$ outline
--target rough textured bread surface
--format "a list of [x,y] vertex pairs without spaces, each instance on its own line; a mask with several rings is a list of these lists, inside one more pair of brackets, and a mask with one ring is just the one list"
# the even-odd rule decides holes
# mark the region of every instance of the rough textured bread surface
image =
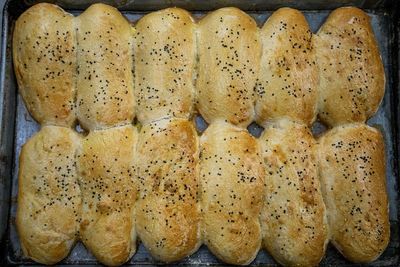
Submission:
[[42,264],[54,264],[66,257],[77,239],[79,227],[81,205],[80,190],[77,180],[75,160],[75,154],[79,145],[79,136],[68,128],[53,126],[45,126],[24,145],[21,151],[20,158],[18,184],[18,200],[16,220],[16,224],[21,245],[24,255]]
[[320,184],[317,169],[316,149],[315,142],[310,131],[307,126],[283,119],[267,126],[259,140],[261,144],[265,169],[265,183],[266,187],[264,203],[261,219],[264,246],[277,261],[286,266],[317,266],[324,255],[328,239],[328,228],[325,207],[320,189]]
[[172,116],[176,117],[189,118],[192,112],[194,101],[194,74],[196,55],[196,48],[195,25],[193,19],[187,11],[177,8],[170,8],[151,13],[141,18],[135,27],[137,32],[134,34],[135,68],[135,97],[137,104],[137,112],[138,120],[143,123],[147,123],[159,119]]
[[327,20],[322,26],[318,32],[315,43],[317,54],[317,62],[319,66],[320,79],[319,92],[320,96],[319,103],[319,117],[325,123],[332,126],[353,122],[364,122],[376,112],[384,94],[384,87],[385,81],[384,70],[378,47],[370,24],[370,19],[368,15],[359,9],[351,7],[337,9],[331,13]]
[[137,173],[140,186],[140,193],[136,208],[137,229],[139,237],[153,257],[164,262],[171,262],[180,260],[196,251],[200,245],[200,218],[198,170],[198,139],[196,131],[191,122],[183,119],[166,119],[148,124],[142,127],[139,137],[136,162]]
[[73,16],[65,12],[57,6],[50,4],[42,3],[33,6],[23,13],[16,21],[13,38],[13,52],[14,68],[18,84],[19,91],[23,98],[28,110],[36,121],[42,124],[49,124],[63,126],[71,126],[75,123],[74,105],[76,70],[76,42]]
[[202,191],[201,203],[203,215],[202,226],[203,241],[214,255],[226,263],[243,265],[248,264],[255,258],[261,245],[261,232],[259,220],[263,198],[263,186],[264,170],[257,142],[247,131],[224,122],[217,122],[210,125],[200,138],[201,145],[200,154],[200,175]]
[[136,236],[134,224],[134,206],[137,195],[137,189],[134,179],[134,168],[135,148],[138,134],[133,126],[124,126],[105,130],[93,131],[83,140],[82,150],[79,154],[77,163],[82,194],[82,204],[81,240],[100,262],[106,265],[120,265],[126,262],[136,251]]
[[322,188],[327,209],[332,242],[341,253],[352,262],[363,263],[373,261],[384,251],[388,244],[390,232],[388,213],[388,202],[385,183],[385,166],[384,141],[379,131],[363,124],[351,124],[344,126],[339,126],[326,133],[319,141],[318,157]]
[[90,130],[107,128],[130,123],[134,117],[133,68],[132,29],[129,23],[116,8],[102,4],[95,4],[86,9],[77,19],[78,65],[77,94],[77,116],[83,128]]
[[286,8],[281,8],[272,14],[272,15],[265,23],[260,33],[261,38],[263,45],[263,50],[260,66],[260,72],[257,85],[256,117],[256,121],[260,124],[264,125],[269,121],[285,117],[289,119],[311,125],[315,119],[317,111],[317,107],[318,71],[315,58],[315,51],[313,46],[312,33],[309,28],[308,24],[302,13],[294,9]]
[[254,112],[254,103],[255,97],[254,88],[258,74],[261,54],[261,44],[258,37],[258,29],[255,21],[248,15],[239,9],[230,7],[232,8],[223,8],[210,13],[199,22],[198,27],[198,55],[199,59],[198,72],[198,78],[196,83],[196,87],[198,96],[197,105],[198,110],[209,124],[219,119],[223,119],[238,126],[246,126],[253,120]]

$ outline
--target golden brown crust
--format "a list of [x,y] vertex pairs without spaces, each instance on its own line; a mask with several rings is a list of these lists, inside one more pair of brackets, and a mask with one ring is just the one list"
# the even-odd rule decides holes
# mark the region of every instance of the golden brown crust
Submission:
[[257,142],[247,131],[224,122],[215,122],[209,126],[200,139],[200,176],[202,188],[202,198],[201,202],[203,215],[202,226],[203,241],[217,258],[227,263],[245,265],[250,263],[256,256],[261,244],[261,232],[259,218],[262,206],[264,169],[259,152],[259,147]]
[[316,40],[317,62],[319,66],[320,80],[319,90],[320,95],[319,100],[319,116],[322,121],[328,125],[333,126],[353,122],[364,122],[376,112],[384,94],[384,89],[385,81],[384,70],[378,47],[370,23],[370,19],[368,15],[361,10],[353,7],[346,7],[337,9],[331,13],[327,20],[320,29],[315,39]]
[[315,51],[313,46],[312,35],[307,22],[302,13],[294,9],[288,8],[281,8],[275,12],[265,23],[260,33],[260,38],[263,44],[260,72],[257,85],[256,120],[259,124],[264,124],[271,120],[284,117],[310,125],[315,119],[317,111],[317,106],[318,72],[315,57]]
[[82,196],[82,221],[80,226],[81,232],[81,240],[85,245],[101,263],[112,266],[124,264],[136,251],[136,236],[133,211],[137,193],[137,189],[134,180],[134,168],[135,148],[138,134],[133,126],[128,125],[99,131],[92,131],[83,141],[82,149],[79,154],[77,162]]
[[262,147],[264,163],[266,170],[265,182],[266,186],[264,204],[261,219],[264,246],[278,262],[286,266],[317,266],[324,255],[328,239],[328,228],[325,207],[321,193],[317,170],[316,147],[311,133],[307,126],[286,120],[281,120],[267,126],[259,141]]
[[238,126],[247,126],[253,120],[254,114],[254,105],[255,97],[254,88],[258,74],[261,54],[261,45],[258,35],[258,29],[254,20],[244,12],[236,8],[229,7],[217,10],[209,14],[201,20],[198,25],[198,51],[199,63],[198,78],[196,82],[196,88],[198,96],[197,105],[198,110],[209,124],[219,119],[223,119]]
[[196,48],[195,25],[191,16],[187,11],[177,8],[170,8],[151,13],[141,18],[135,27],[136,31],[134,35],[135,53],[135,97],[137,105],[138,120],[143,123],[148,123],[152,121],[171,116],[185,118],[189,118],[193,110],[194,98],[194,86],[193,84],[196,55]]
[[74,27],[74,17],[57,6],[52,4],[40,3],[30,8],[21,15],[16,22],[13,37],[13,52],[14,68],[18,84],[19,90],[30,113],[40,124],[64,126],[72,126],[75,121],[74,107],[76,68],[76,39]]
[[[94,4],[77,18],[50,4],[38,4],[24,12],[16,23],[13,40],[13,59],[20,92],[32,116],[44,126],[21,150],[16,224],[24,255],[40,263],[54,264],[67,256],[78,236],[99,261],[107,265],[121,265],[136,252],[136,229],[144,244],[154,257],[165,262],[177,261],[195,252],[203,241],[219,259],[232,264],[248,264],[256,257],[261,242],[280,264],[304,266],[317,265],[324,254],[328,235],[324,204],[321,195],[315,162],[319,159],[319,167],[333,243],[347,259],[360,263],[373,261],[384,251],[389,241],[388,201],[385,184],[385,160],[383,139],[379,132],[365,125],[351,122],[364,122],[375,113],[384,94],[384,70],[368,15],[356,8],[341,8],[334,10],[314,38],[303,15],[294,9],[282,8],[270,17],[260,32],[253,18],[236,8],[222,8],[207,15],[196,26],[188,12],[178,8],[170,8],[148,14],[137,23],[137,33],[117,9],[103,4]],[[199,140],[190,119],[196,92],[198,109],[210,126],[201,138],[201,151],[199,156]],[[317,100],[319,116],[328,126],[338,126],[321,137],[317,147],[308,128],[315,119]],[[254,117],[266,128],[259,143],[244,130]],[[75,111],[83,128],[91,131],[83,141],[71,128],[76,120]],[[139,135],[130,123],[135,115],[135,104],[139,112],[138,119],[144,125]],[[194,90],[196,51],[199,58],[198,79]],[[133,52],[137,55],[135,64],[136,90],[133,90]]]
[[385,180],[385,166],[384,143],[382,136],[379,131],[363,124],[350,124],[345,126],[339,126],[327,132],[319,141],[318,157],[322,189],[327,208],[332,242],[345,257],[351,261],[359,263],[371,262],[381,255],[389,242],[390,230],[388,214],[388,203]]
[[95,4],[86,9],[77,19],[78,63],[77,96],[77,116],[83,128],[90,130],[107,128],[130,123],[134,117],[133,75],[132,29],[129,23],[116,8],[102,4]]
[[60,261],[68,255],[78,236],[81,207],[80,189],[77,180],[75,160],[75,154],[79,145],[79,137],[71,129],[54,126],[45,126],[24,145],[21,151],[18,182],[18,202],[16,220],[16,224],[22,248],[24,255],[42,264],[54,264]]
[[140,185],[140,195],[136,207],[136,213],[137,229],[139,237],[153,257],[164,262],[170,262],[177,261],[195,252],[200,245],[200,207],[198,201],[199,186],[198,175],[198,139],[196,131],[191,122],[183,119],[165,119],[143,126],[140,133],[137,151],[136,165],[138,178]]

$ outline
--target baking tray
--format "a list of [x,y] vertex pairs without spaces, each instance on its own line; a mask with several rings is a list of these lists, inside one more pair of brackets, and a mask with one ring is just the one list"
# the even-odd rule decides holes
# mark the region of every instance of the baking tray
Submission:
[[[399,203],[398,194],[399,138],[398,133],[400,129],[399,116],[400,112],[399,97],[399,30],[399,6],[396,0],[389,1],[363,0],[315,0],[297,1],[293,0],[247,1],[234,0],[228,1],[146,0],[109,0],[102,2],[118,7],[125,16],[131,21],[135,21],[148,12],[172,6],[177,6],[190,10],[195,18],[201,17],[205,12],[226,6],[235,6],[249,13],[261,26],[276,8],[287,6],[297,8],[303,11],[310,25],[311,29],[315,32],[334,8],[351,5],[365,9],[372,18],[371,22],[378,42],[386,73],[386,92],[382,103],[376,115],[367,122],[383,131],[386,145],[387,171],[387,187],[390,205],[391,238],[387,249],[379,259],[368,265],[373,266],[399,266]],[[0,255],[0,266],[15,265],[35,265],[35,263],[23,257],[15,229],[15,222],[18,164],[18,158],[21,147],[29,137],[39,130],[39,126],[28,113],[18,92],[13,71],[11,47],[13,26],[18,16],[30,6],[41,1],[19,0],[0,0],[0,18],[2,22],[1,45],[0,100]],[[78,243],[68,257],[60,263],[64,265],[93,265],[97,263],[94,257],[86,250],[82,244]],[[224,265],[211,254],[206,247],[202,246],[195,254],[177,263],[179,265]],[[330,244],[320,266],[358,266],[345,260]],[[63,0],[49,1],[57,4],[73,14],[77,15],[95,1]],[[141,244],[137,252],[128,264],[141,265],[155,265],[160,264],[151,258]],[[252,264],[256,266],[278,265],[263,249]],[[248,129],[253,135],[259,136],[263,129],[257,125],[252,123]],[[195,117],[198,130],[202,131],[207,127],[201,117]],[[326,129],[317,122],[313,126],[313,131],[316,135]]]

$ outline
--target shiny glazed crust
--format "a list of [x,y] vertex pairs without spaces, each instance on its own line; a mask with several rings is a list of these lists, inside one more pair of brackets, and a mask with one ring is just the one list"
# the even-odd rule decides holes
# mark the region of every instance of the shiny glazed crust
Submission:
[[264,170],[257,141],[245,130],[225,122],[217,121],[210,125],[200,138],[200,174],[202,193],[201,205],[203,213],[202,228],[203,241],[215,256],[223,261],[230,264],[245,265],[251,263],[257,255],[261,245],[261,232],[259,218],[263,200],[263,186]]
[[75,161],[75,156],[80,144],[80,139],[74,131],[65,127],[45,126],[23,146],[20,156],[18,184],[18,202],[16,220],[16,224],[21,245],[24,255],[42,264],[55,264],[67,256],[77,240],[81,213],[81,194],[78,182]]
[[90,132],[82,142],[82,147],[77,159],[77,165],[82,196],[82,219],[80,227],[81,239],[84,244],[102,264],[113,266],[123,264],[136,252],[136,234],[134,222],[134,207],[137,196],[137,187],[134,181],[135,168],[134,167],[135,151],[138,135],[136,129],[131,125]]
[[354,122],[364,122],[376,112],[382,100],[384,93],[385,78],[383,66],[379,51],[370,23],[370,19],[368,15],[359,9],[351,7],[337,9],[331,13],[327,20],[322,26],[318,32],[315,40],[320,81],[319,88],[319,116],[322,121],[330,126],[334,126]]
[[167,117],[178,117],[187,119],[192,115],[195,96],[194,84],[196,56],[196,47],[195,24],[191,16],[187,11],[177,8],[169,8],[151,13],[141,18],[135,26],[136,31],[134,35],[135,53],[135,96],[137,104],[137,114],[138,120],[142,123],[148,123],[152,121]]
[[301,12],[294,9],[286,8],[281,8],[275,12],[265,23],[260,33],[261,38],[263,45],[260,72],[257,85],[256,120],[259,124],[264,125],[268,122],[281,118],[286,118],[303,123],[310,126],[315,120],[317,111],[318,89],[318,71],[316,63],[312,32],[310,30],[307,21]]
[[[260,30],[250,16],[236,8],[222,8],[208,14],[196,23],[186,10],[170,8],[146,14],[133,27],[117,9],[103,4],[94,4],[76,18],[52,4],[38,4],[24,12],[16,22],[13,43],[13,59],[20,92],[30,113],[43,128],[25,144],[20,155],[19,191],[16,224],[24,255],[40,263],[54,264],[66,257],[79,238],[100,262],[107,265],[122,265],[136,252],[137,235],[154,258],[167,263],[174,262],[193,254],[203,242],[221,260],[227,263],[243,265],[251,263],[262,245],[281,265],[316,266],[324,255],[328,237],[347,259],[361,263],[373,261],[383,252],[389,241],[389,224],[385,183],[384,143],[378,131],[362,124],[375,113],[383,96],[385,79],[382,63],[367,14],[356,8],[340,8],[332,12],[316,36],[312,34],[303,15],[295,9],[282,8],[275,12]],[[317,113],[323,123],[332,128],[316,144],[308,128],[315,120]],[[196,108],[210,125],[199,139],[191,120]],[[244,128],[254,119],[266,129],[257,141]],[[71,129],[77,120],[88,133],[85,137]],[[139,132],[131,124],[136,115]]]
[[18,84],[19,91],[25,103],[28,110],[34,119],[43,125],[54,125],[71,127],[75,122],[74,99],[76,91],[75,83],[76,77],[76,37],[74,23],[74,17],[55,5],[44,3],[40,3],[30,8],[21,15],[16,22],[13,37],[13,52],[14,68]]
[[198,169],[198,136],[192,123],[184,119],[165,119],[143,126],[140,132],[136,158],[137,178],[140,188],[140,193],[136,208],[137,229],[139,237],[153,257],[164,262],[174,262],[194,253],[200,245],[200,217]]
[[199,21],[198,26],[198,51],[199,63],[198,75],[196,86],[198,97],[197,107],[200,113],[209,124],[222,118],[235,125],[246,126],[253,120],[254,114],[254,101],[255,99],[254,88],[258,74],[261,54],[261,43],[259,39],[258,30],[256,23],[251,17],[242,11],[236,8],[223,8],[210,13]]
[[341,253],[352,262],[363,263],[370,262],[378,258],[388,245],[390,234],[388,203],[386,188],[384,141],[379,131],[363,124],[350,124],[345,126],[339,126],[329,131],[320,138],[318,151],[319,165],[322,189],[327,209],[332,242]]
[[309,129],[305,125],[286,120],[282,120],[271,124],[266,128],[259,140],[261,144],[265,169],[265,183],[266,187],[261,222],[263,233],[263,242],[264,246],[278,262],[286,266],[317,266],[325,253],[326,246],[328,242],[328,227],[325,206],[322,196],[318,174],[315,141]]
[[76,18],[77,22],[78,62],[77,95],[76,106],[77,104],[77,116],[82,127],[88,130],[104,129],[117,126],[131,123],[135,115],[134,110],[135,103],[133,89],[133,44],[132,29],[128,21],[117,9],[107,5],[101,4],[92,5]]

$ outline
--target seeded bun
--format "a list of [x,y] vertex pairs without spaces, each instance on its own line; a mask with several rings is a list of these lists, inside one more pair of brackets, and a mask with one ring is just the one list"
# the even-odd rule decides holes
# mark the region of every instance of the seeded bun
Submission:
[[200,217],[198,167],[198,137],[192,122],[178,118],[161,120],[143,126],[140,132],[137,150],[138,155],[136,159],[137,179],[139,183],[140,193],[136,208],[137,231],[141,240],[152,256],[158,260],[169,263],[180,260],[196,251],[200,245]]
[[137,104],[137,114],[138,120],[142,123],[146,123],[171,116],[188,119],[192,115],[195,95],[194,85],[196,52],[195,24],[191,16],[187,11],[177,8],[170,8],[151,13],[142,17],[135,26],[136,32],[134,35],[135,53],[135,97]]
[[80,226],[80,238],[89,251],[103,264],[110,266],[120,265],[129,260],[136,250],[136,231],[134,221],[134,208],[137,196],[137,187],[134,181],[134,159],[136,155],[135,151],[138,135],[136,129],[131,125],[90,132],[82,141],[82,149],[78,152],[77,165],[82,195],[82,218]]
[[325,206],[322,196],[318,174],[315,141],[308,127],[303,124],[293,122],[289,120],[283,119],[269,125],[259,139],[262,149],[263,160],[266,171],[265,180],[266,187],[261,222],[264,246],[273,257],[281,264],[285,266],[317,266],[324,255],[328,239],[328,229]]
[[210,125],[201,137],[200,156],[200,174],[202,194],[201,204],[203,213],[202,228],[203,241],[208,247],[212,253],[225,263],[240,265],[250,264],[256,256],[261,246],[261,232],[259,218],[262,206],[264,188],[263,184],[264,171],[258,143],[246,130],[224,122],[215,122]]
[[258,35],[258,29],[255,21],[248,15],[239,9],[230,7],[231,8],[223,8],[210,13],[201,20],[198,25],[198,51],[199,63],[198,75],[196,86],[198,97],[197,108],[207,122],[211,123],[217,120],[224,120],[238,126],[245,127],[253,120],[254,114],[254,88],[258,74],[261,52],[261,45]]
[[337,249],[349,260],[356,263],[365,263],[373,261],[380,256],[387,246],[389,241],[390,233],[388,202],[386,188],[384,141],[379,131],[364,124],[359,123],[336,127],[326,133],[318,140],[319,146],[318,151],[320,178],[325,202],[327,206],[331,240]]
[[76,40],[74,24],[74,17],[55,5],[44,3],[40,3],[30,8],[19,17],[16,22],[13,37],[13,52],[14,68],[19,90],[28,110],[34,119],[39,123],[43,125],[54,125],[71,127],[75,122],[74,104],[76,73]]
[[[101,264],[112,266],[123,265],[134,255],[138,238],[155,260],[168,263],[176,262],[192,254],[204,243],[218,259],[228,264],[245,265],[253,261],[262,246],[281,264],[288,266],[316,266],[322,259],[329,239],[348,260],[358,263],[372,262],[386,249],[389,239],[388,200],[385,185],[384,141],[379,131],[362,124],[376,112],[384,93],[385,80],[383,67],[368,15],[356,8],[348,7],[334,10],[317,34],[313,35],[303,14],[292,8],[282,8],[273,13],[260,30],[252,17],[237,8],[227,7],[211,12],[195,23],[189,12],[179,8],[169,8],[144,15],[134,27],[115,7],[96,3],[76,17],[51,4],[42,3],[29,8],[16,21],[13,39],[13,60],[20,93],[30,113],[43,128],[22,147],[20,158],[18,204],[16,226],[24,255],[42,264],[55,264],[67,256],[78,238]],[[309,130],[317,116],[331,129],[316,142]],[[196,111],[210,124],[200,138],[191,120]],[[254,120],[266,129],[257,141],[245,128]],[[72,130],[77,121],[86,132],[82,137]],[[136,117],[140,132],[131,124]]]
[[300,11],[289,8],[281,8],[272,14],[272,15],[265,23],[260,33],[263,46],[259,79],[257,84],[256,121],[260,124],[265,126],[268,122],[283,118],[287,118],[291,120],[303,123],[310,126],[315,121],[317,110],[318,90],[318,70],[316,65],[315,52],[312,35],[307,22],[303,15]]
[[77,178],[77,172],[75,162],[75,155],[80,145],[80,139],[74,131],[68,128],[53,126],[44,126],[39,132],[30,139],[22,148],[19,163],[18,190],[18,202],[16,220],[16,225],[22,250],[25,256],[41,264],[55,264],[67,256],[77,240],[81,213],[81,198],[80,189]]
[[79,49],[77,54],[78,60],[77,97],[76,103],[77,107],[77,116],[82,127],[88,130],[102,129],[132,123],[134,116],[134,107],[135,103],[133,89],[133,58],[132,29],[129,23],[116,8],[102,4],[94,4],[77,17],[77,40]]
[[327,20],[322,26],[318,32],[316,39],[317,62],[319,67],[320,84],[319,85],[319,117],[326,125],[333,126],[354,122],[364,122],[376,112],[382,100],[384,93],[385,79],[383,66],[379,51],[370,22],[370,17],[361,10],[353,7],[346,7],[337,9],[331,13]]

